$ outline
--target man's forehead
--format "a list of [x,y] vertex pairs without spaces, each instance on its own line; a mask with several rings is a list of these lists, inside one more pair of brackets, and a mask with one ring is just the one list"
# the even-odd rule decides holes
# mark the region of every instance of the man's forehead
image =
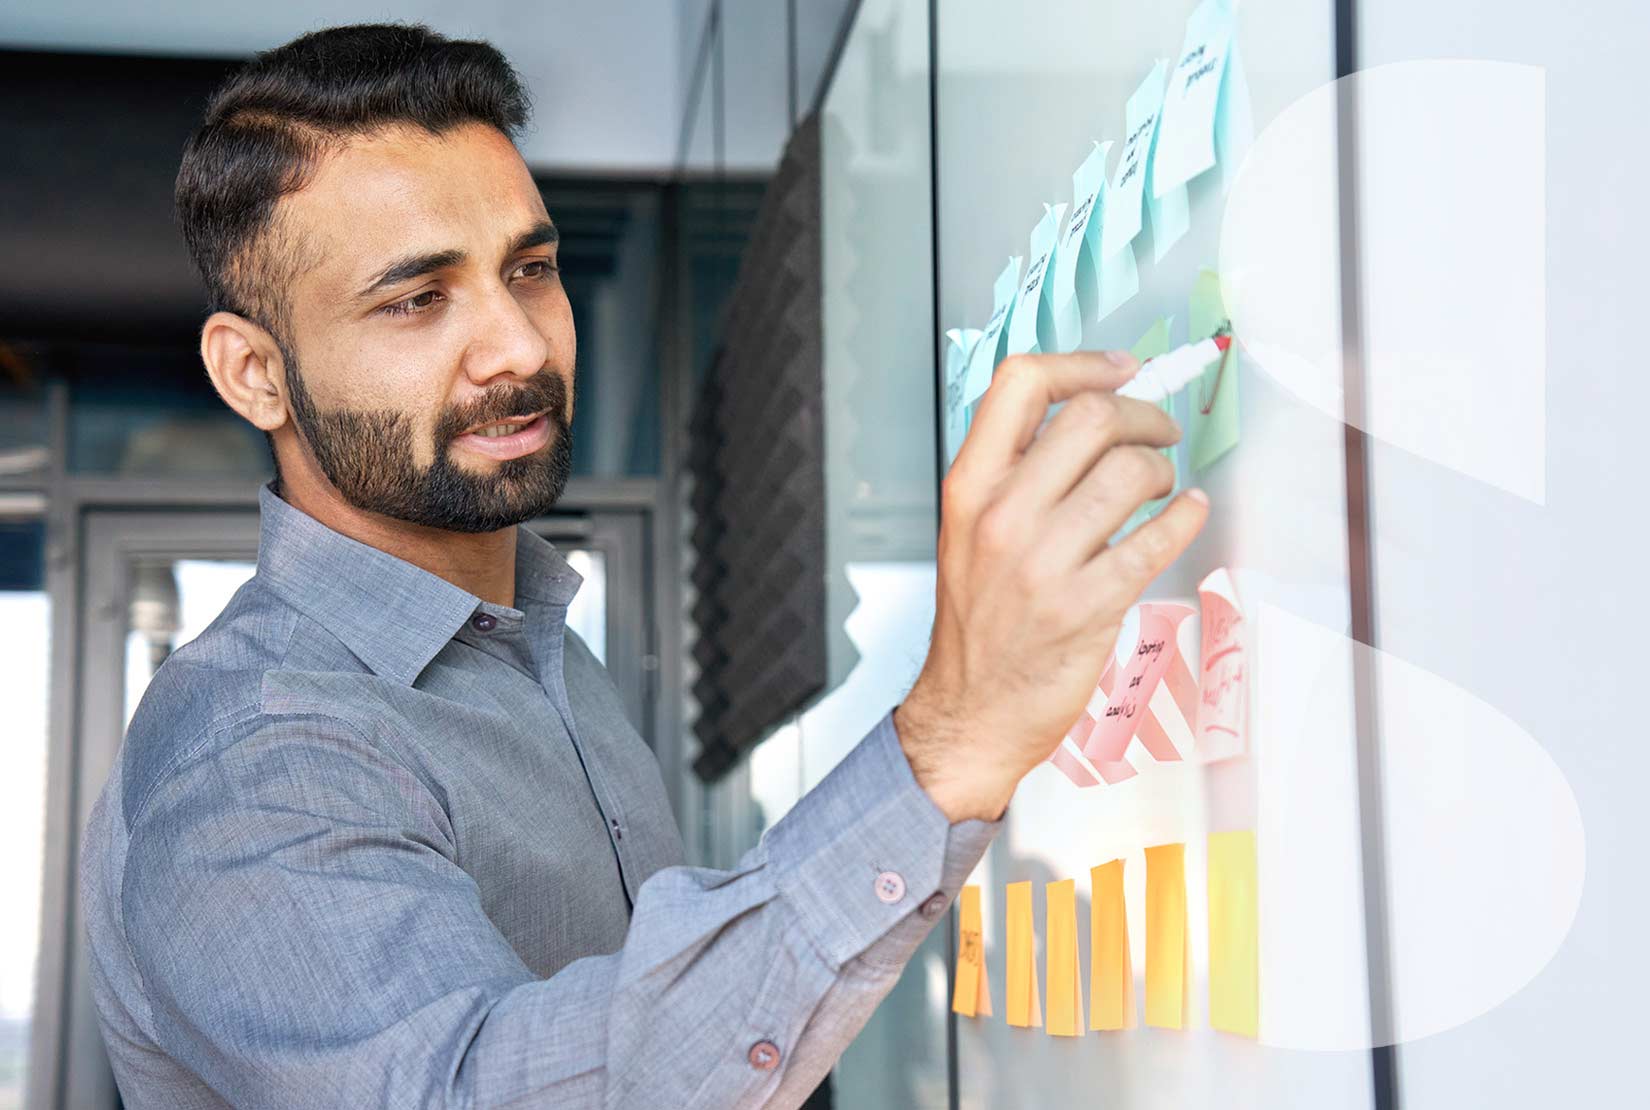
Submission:
[[459,249],[479,256],[507,250],[527,229],[550,222],[536,185],[510,140],[489,126],[458,128],[441,136],[405,129],[358,139],[322,158],[303,188],[285,198],[283,218],[316,247],[313,275],[322,279],[329,296],[353,294],[401,257]]

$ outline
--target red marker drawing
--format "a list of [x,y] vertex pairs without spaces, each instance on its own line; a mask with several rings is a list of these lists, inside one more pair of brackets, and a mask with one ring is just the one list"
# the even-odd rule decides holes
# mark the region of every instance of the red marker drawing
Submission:
[[1229,329],[1223,328],[1214,335],[1200,341],[1183,345],[1171,352],[1146,360],[1132,379],[1115,391],[1119,395],[1154,403],[1160,403],[1200,377],[1210,364],[1222,358],[1232,344]]

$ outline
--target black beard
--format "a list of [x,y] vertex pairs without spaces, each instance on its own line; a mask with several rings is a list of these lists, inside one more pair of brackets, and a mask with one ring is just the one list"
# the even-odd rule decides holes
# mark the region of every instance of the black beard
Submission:
[[[414,428],[408,414],[387,410],[335,410],[318,413],[304,386],[294,358],[286,357],[294,421],[325,476],[345,501],[358,509],[433,528],[462,533],[490,533],[540,516],[554,506],[564,492],[572,467],[572,440],[565,385],[560,375],[544,370],[510,393],[497,393],[495,402],[471,414],[446,414],[435,429],[434,463],[420,470],[414,461]],[[546,448],[526,456],[496,461],[491,474],[471,474],[452,463],[451,444],[466,429],[487,421],[521,415],[546,409],[552,437]]]

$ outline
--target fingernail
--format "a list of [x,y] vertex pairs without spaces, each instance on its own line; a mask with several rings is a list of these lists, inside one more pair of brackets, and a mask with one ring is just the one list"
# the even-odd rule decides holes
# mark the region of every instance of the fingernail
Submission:
[[1209,504],[1209,499],[1206,493],[1198,487],[1189,487],[1184,492],[1188,497],[1206,506]]
[[1108,350],[1103,352],[1104,357],[1113,364],[1120,367],[1129,367],[1134,361],[1133,357],[1128,351]]

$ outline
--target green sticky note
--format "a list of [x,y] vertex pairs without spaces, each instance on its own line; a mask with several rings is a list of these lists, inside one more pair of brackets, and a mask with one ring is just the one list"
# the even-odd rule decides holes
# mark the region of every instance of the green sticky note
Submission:
[[1143,361],[1166,353],[1169,349],[1169,336],[1173,321],[1173,316],[1157,320],[1130,350],[1136,359]]
[[[1167,353],[1170,348],[1170,334],[1174,317],[1168,317],[1157,320],[1131,349],[1131,354],[1141,361]],[[1175,488],[1168,497],[1148,502],[1137,509],[1112,538],[1113,542],[1122,538],[1155,515],[1180,488],[1178,466],[1176,466]],[[1159,406],[1173,417],[1173,397],[1165,399]],[[1174,447],[1169,447],[1162,452],[1175,463]]]
[[1226,319],[1218,273],[1206,267],[1201,268],[1194,282],[1189,299],[1188,332],[1188,342],[1196,342],[1214,334]]
[[[1189,420],[1187,441],[1192,469],[1200,471],[1211,465],[1237,445],[1239,436],[1238,358],[1235,347],[1222,360],[1209,367],[1186,391],[1189,398]],[[1205,267],[1199,273],[1189,298],[1188,341],[1196,341],[1212,335],[1227,319],[1221,295],[1219,274]]]

